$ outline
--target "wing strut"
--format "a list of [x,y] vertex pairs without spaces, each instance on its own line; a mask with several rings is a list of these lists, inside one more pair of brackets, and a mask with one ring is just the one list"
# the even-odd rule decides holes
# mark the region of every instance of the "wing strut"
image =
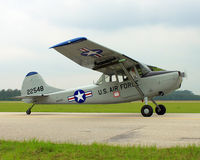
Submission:
[[133,84],[134,86],[137,90],[140,95],[142,100],[144,100],[145,95],[144,94],[143,92],[134,80],[133,78],[127,70],[124,65],[122,61],[121,63],[119,63],[122,69],[128,78]]

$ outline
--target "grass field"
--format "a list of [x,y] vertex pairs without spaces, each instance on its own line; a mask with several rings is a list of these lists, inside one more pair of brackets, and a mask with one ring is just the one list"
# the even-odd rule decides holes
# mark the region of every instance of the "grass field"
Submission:
[[[78,105],[80,104],[68,105],[57,104],[49,105],[35,105],[35,107],[31,110],[34,112],[89,112],[104,113],[102,112],[111,113],[139,113],[141,108],[144,104],[140,102],[134,102],[130,103],[115,104],[99,105]],[[167,113],[200,113],[200,101],[160,101],[162,102],[158,102],[158,104],[163,104],[165,105],[167,109]],[[0,104],[0,112],[24,112],[28,109],[27,108],[31,106],[31,104],[28,104],[20,102],[5,102],[1,101]],[[153,107],[155,107],[155,105],[151,103],[148,103]]]
[[169,148],[144,147],[127,146],[125,147],[117,146],[113,146],[98,144],[86,145],[64,144],[56,144],[48,142],[39,142],[35,140],[29,141],[20,142],[12,141],[6,141],[0,140],[0,159],[3,160],[44,160],[84,160],[109,160],[113,159],[118,160],[134,159],[139,160],[137,159],[146,160],[150,159],[153,160],[189,160],[200,159],[200,146],[177,147]]

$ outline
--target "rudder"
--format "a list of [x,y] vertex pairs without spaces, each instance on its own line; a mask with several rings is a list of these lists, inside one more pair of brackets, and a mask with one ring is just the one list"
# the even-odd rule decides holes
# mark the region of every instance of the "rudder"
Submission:
[[23,82],[21,92],[21,96],[32,96],[46,94],[52,93],[54,92],[61,91],[61,89],[58,89],[50,86],[46,84],[42,77],[36,72],[29,72],[26,76]]

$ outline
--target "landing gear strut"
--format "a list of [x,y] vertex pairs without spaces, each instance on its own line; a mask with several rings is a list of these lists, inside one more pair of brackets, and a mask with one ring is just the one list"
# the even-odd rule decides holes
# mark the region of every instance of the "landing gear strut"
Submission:
[[[145,104],[141,109],[141,113],[144,117],[148,117],[152,116],[153,112],[153,108],[149,105],[148,104],[148,97],[146,97],[144,98]],[[166,113],[166,109],[164,105],[160,104],[159,105],[152,99],[150,100],[156,105],[155,112],[159,115],[164,115]]]
[[[135,88],[138,92],[141,98],[141,100],[144,100],[145,101],[145,105],[141,108],[141,113],[144,117],[148,117],[152,116],[153,112],[153,110],[151,106],[149,105],[148,104],[148,97],[145,97],[145,95],[142,90],[141,90],[139,86],[135,80],[131,75],[124,65],[124,63],[123,65],[124,59],[120,60],[119,59],[119,63],[121,67],[121,68],[124,72],[125,74],[132,83]],[[158,115],[164,115],[166,111],[166,107],[165,109],[164,105],[157,105],[157,103],[152,99],[151,99],[154,104],[156,105],[156,109],[155,110]]]
[[31,114],[31,110],[34,106],[36,104],[34,104],[29,108],[28,109],[26,112],[27,115],[30,115]]

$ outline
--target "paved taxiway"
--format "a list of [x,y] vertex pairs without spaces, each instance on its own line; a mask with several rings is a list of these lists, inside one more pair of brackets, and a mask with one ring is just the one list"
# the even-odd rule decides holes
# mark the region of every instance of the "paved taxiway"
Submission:
[[13,140],[26,140],[35,138],[41,140],[49,140],[55,142],[66,142],[90,144],[94,142],[110,144],[133,145],[155,145],[161,147],[167,147],[179,145],[200,144],[200,114],[178,114],[168,113],[163,116],[158,116],[155,114],[149,118],[144,118],[138,113],[88,113],[50,113],[34,112],[29,116],[24,113],[4,112],[0,112],[0,139]]

